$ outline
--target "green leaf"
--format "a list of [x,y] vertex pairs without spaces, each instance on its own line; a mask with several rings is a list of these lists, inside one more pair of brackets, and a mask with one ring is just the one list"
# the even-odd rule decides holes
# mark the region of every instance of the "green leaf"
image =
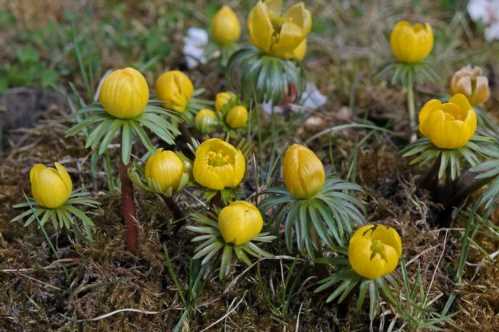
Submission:
[[109,130],[113,122],[109,120],[105,120],[99,124],[90,134],[87,138],[85,148],[93,147],[91,148],[94,149],[99,144],[99,142],[102,138]]
[[243,262],[248,266],[249,266],[252,264],[251,261],[246,254],[241,248],[235,246],[234,251],[238,260],[239,260]]
[[101,155],[107,150],[108,146],[112,141],[121,127],[121,126],[123,122],[122,120],[117,119],[113,121],[112,120],[112,124],[102,141],[99,148],[98,154]]
[[147,134],[141,126],[141,125],[134,122],[130,122],[130,124],[131,128],[132,128],[148,151],[149,152],[154,151],[155,149]]
[[223,280],[226,275],[228,275],[230,270],[232,258],[232,247],[229,245],[225,245],[222,256],[220,267],[219,275],[219,279]]
[[359,311],[360,311],[364,303],[367,292],[369,285],[370,282],[367,280],[365,280],[361,282],[359,289],[359,293],[356,305],[356,310]]
[[122,132],[121,153],[121,155],[122,161],[124,165],[128,165],[130,161],[130,158],[133,142],[131,131],[129,124],[127,121],[123,121]]

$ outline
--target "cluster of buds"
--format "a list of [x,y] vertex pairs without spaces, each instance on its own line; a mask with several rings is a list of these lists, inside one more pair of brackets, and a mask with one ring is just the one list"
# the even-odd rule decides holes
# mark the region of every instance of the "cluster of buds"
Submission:
[[194,123],[197,129],[204,134],[208,134],[214,131],[217,127],[219,123],[222,123],[227,130],[235,130],[244,128],[247,126],[249,115],[247,108],[240,102],[238,97],[233,92],[221,92],[216,95],[215,104],[215,111],[207,108],[201,109],[196,115]]

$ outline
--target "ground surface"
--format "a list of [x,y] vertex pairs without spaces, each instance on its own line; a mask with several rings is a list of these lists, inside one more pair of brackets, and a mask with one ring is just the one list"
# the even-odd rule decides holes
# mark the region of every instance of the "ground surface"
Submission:
[[[119,213],[120,199],[118,191],[108,191],[104,172],[91,176],[89,153],[78,138],[66,138],[64,133],[78,104],[75,92],[87,101],[92,99],[99,76],[109,68],[132,64],[142,69],[151,83],[164,68],[185,68],[181,53],[182,35],[188,26],[206,26],[218,3],[206,1],[189,1],[180,5],[175,1],[0,1],[0,58],[7,60],[2,63],[0,125],[4,132],[0,167],[0,331],[170,331],[184,310],[176,288],[166,270],[163,246],[167,248],[182,284],[187,284],[189,259],[193,251],[190,234],[182,229],[175,233],[169,212],[154,195],[137,192],[143,246],[137,258],[123,250],[123,226]],[[418,105],[434,95],[446,95],[447,80],[453,71],[470,62],[486,68],[494,93],[486,108],[497,117],[499,111],[499,46],[484,43],[480,29],[469,22],[453,1],[418,1],[414,7],[403,1],[396,5],[389,1],[345,1],[335,4],[325,1],[313,1],[314,29],[305,66],[309,76],[328,97],[328,104],[313,113],[284,115],[273,119],[264,118],[263,138],[248,171],[253,175],[256,165],[264,167],[270,156],[292,142],[304,142],[326,128],[365,118],[393,132],[389,134],[352,129],[320,136],[307,143],[322,157],[329,169],[365,187],[368,221],[394,225],[404,239],[405,263],[415,285],[422,286],[418,304],[425,303],[421,321],[441,312],[450,294],[458,296],[450,311],[454,315],[442,324],[443,329],[466,331],[499,331],[499,265],[488,256],[498,250],[499,240],[483,227],[472,243],[462,282],[456,285],[454,277],[467,217],[458,218],[450,227],[436,227],[432,220],[435,208],[424,193],[418,191],[414,183],[423,170],[411,169],[398,151],[407,143],[408,131],[404,95],[399,89],[373,76],[390,57],[386,36],[392,24],[401,17],[430,20],[438,38],[431,58],[442,80],[418,87]],[[366,331],[369,327],[368,314],[355,312],[352,298],[341,305],[324,303],[325,294],[314,294],[315,283],[322,272],[300,260],[295,265],[287,258],[262,261],[248,271],[238,266],[224,285],[215,279],[207,279],[192,315],[185,322],[185,330],[286,331]],[[61,235],[51,237],[57,248],[57,256],[52,253],[38,229],[8,222],[19,213],[11,206],[24,200],[23,192],[29,193],[28,171],[35,162],[50,163],[58,160],[67,167],[76,185],[86,187],[103,204],[94,217],[98,230],[95,243],[88,245]],[[216,64],[210,63],[188,73],[198,87],[207,89],[205,96],[211,97],[226,84]],[[384,329],[395,319],[395,327],[412,330],[383,303],[383,314],[373,322],[373,330]],[[250,1],[232,2],[242,18],[249,11]],[[267,249],[276,254],[288,254],[280,240]],[[186,211],[194,205],[187,195],[176,199]],[[83,75],[78,60],[79,56],[87,74]],[[114,312],[132,308],[141,312]],[[497,212],[492,222],[499,225],[499,216]]]

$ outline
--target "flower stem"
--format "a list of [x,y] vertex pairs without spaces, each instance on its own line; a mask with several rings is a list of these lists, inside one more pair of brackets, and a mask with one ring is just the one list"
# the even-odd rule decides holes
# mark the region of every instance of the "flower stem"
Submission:
[[461,206],[472,193],[489,183],[493,178],[479,178],[478,174],[469,170],[461,175],[461,177],[450,183],[436,193],[436,201],[442,204],[444,208],[439,214],[437,219],[438,225],[445,227],[449,226],[452,221],[452,214],[455,208]]
[[178,221],[184,220],[185,218],[184,214],[175,201],[172,197],[169,197],[162,195],[163,200],[166,206],[171,213],[173,220],[175,223],[173,232],[175,235],[179,231],[181,224],[182,223]]
[[410,140],[411,144],[417,140],[417,124],[415,108],[414,91],[413,81],[413,77],[411,74],[410,76],[407,83],[407,97],[408,107],[410,122],[410,127],[411,133]]
[[120,160],[120,175],[121,185],[122,201],[122,205],[121,209],[123,218],[126,225],[126,245],[127,249],[134,254],[136,254],[138,250],[138,221],[136,217],[136,210],[134,202],[134,192],[133,185],[128,175],[128,165],[126,165]]

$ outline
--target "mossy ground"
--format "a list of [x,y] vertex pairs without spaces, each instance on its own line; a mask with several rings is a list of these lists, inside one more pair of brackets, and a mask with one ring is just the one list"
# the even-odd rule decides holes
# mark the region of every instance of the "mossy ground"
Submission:
[[[433,217],[438,208],[415,185],[422,170],[410,168],[398,151],[407,144],[408,130],[404,92],[373,76],[383,63],[390,59],[386,36],[392,23],[401,17],[426,18],[432,23],[436,32],[436,44],[431,60],[442,80],[417,87],[418,106],[431,97],[445,94],[447,81],[453,71],[468,63],[481,65],[487,70],[494,94],[485,107],[499,119],[499,45],[484,44],[479,28],[470,24],[452,1],[421,1],[412,11],[405,0],[396,5],[389,1],[373,2],[355,1],[332,4],[328,1],[316,1],[311,5],[315,22],[309,55],[305,63],[308,75],[329,99],[326,106],[315,112],[302,115],[287,114],[273,118],[262,118],[262,132],[247,172],[254,174],[269,166],[266,161],[289,143],[309,140],[321,130],[364,118],[391,130],[391,134],[366,130],[348,129],[320,136],[307,143],[321,156],[328,168],[335,169],[340,176],[356,181],[365,188],[368,221],[394,225],[403,237],[405,261],[412,281],[420,271],[423,298],[431,302],[425,312],[441,312],[449,295],[454,291],[458,297],[450,310],[455,315],[441,326],[448,330],[473,331],[497,331],[499,327],[499,268],[496,257],[488,256],[498,250],[499,240],[484,229],[474,238],[461,285],[454,284],[455,270],[462,246],[461,236],[468,219],[463,216],[446,228],[435,226]],[[184,309],[175,286],[166,270],[163,244],[167,248],[181,283],[187,283],[189,259],[193,252],[190,234],[182,228],[176,232],[167,208],[154,195],[137,192],[136,199],[141,227],[141,251],[136,257],[125,252],[119,193],[107,191],[105,174],[99,171],[96,178],[91,177],[89,153],[78,138],[65,138],[64,131],[70,124],[72,105],[61,103],[47,108],[34,128],[10,131],[10,148],[4,151],[0,162],[0,331],[168,331],[176,324]],[[30,1],[21,0],[13,2],[0,1],[2,15],[8,18],[0,33],[0,40],[10,46],[0,48],[0,56],[13,66],[22,65],[15,50],[25,46],[35,49],[41,62],[59,75],[52,85],[75,101],[70,81],[82,97],[90,100],[97,81],[82,75],[75,60],[77,47],[97,76],[108,68],[134,64],[142,67],[151,83],[164,68],[185,68],[180,52],[183,33],[188,26],[205,26],[218,3],[200,0],[179,4],[174,1],[98,1],[82,8],[78,2],[50,1],[43,5]],[[285,331],[364,331],[369,329],[367,310],[356,312],[353,297],[340,304],[324,304],[326,294],[313,294],[317,280],[325,272],[299,259],[290,274],[294,261],[283,258],[262,261],[248,270],[239,265],[224,283],[212,278],[206,281],[193,313],[185,324],[186,330]],[[71,173],[77,187],[85,186],[102,205],[94,217],[97,228],[95,243],[89,244],[73,240],[62,234],[50,237],[58,249],[55,257],[37,227],[8,222],[19,213],[11,206],[24,200],[23,192],[29,193],[28,172],[34,162],[50,163],[61,161]],[[225,86],[223,74],[214,62],[189,72],[196,86],[207,89],[205,96],[211,97]],[[395,316],[387,303],[382,303],[383,314],[373,322],[373,330],[386,329]],[[25,74],[22,79],[8,81],[7,88],[22,85],[40,86],[42,82]],[[288,254],[281,240],[266,248],[274,254]],[[251,1],[232,2],[242,16],[248,12]],[[186,211],[194,205],[188,196],[180,196],[177,201]],[[411,330],[401,319],[395,327]],[[142,312],[114,312],[121,309],[137,309]],[[499,211],[491,222],[499,225]],[[76,24],[75,35],[70,29],[70,22]]]

